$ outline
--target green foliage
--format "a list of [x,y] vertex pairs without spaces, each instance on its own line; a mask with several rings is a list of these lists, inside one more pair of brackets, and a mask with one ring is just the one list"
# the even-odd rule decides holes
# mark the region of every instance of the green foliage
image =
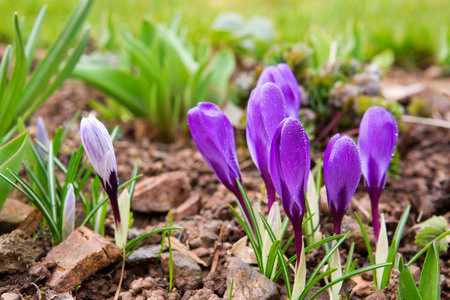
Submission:
[[[20,135],[13,140],[8,143],[0,148],[0,174],[4,174],[7,178],[11,180],[13,179],[9,172],[18,173],[20,167],[27,148],[29,137],[29,131],[25,131]],[[4,180],[0,180],[0,212],[8,195],[12,188],[13,187]]]
[[214,20],[212,24],[212,31],[210,35],[210,40],[213,45],[231,47],[237,54],[244,55],[250,55],[260,59],[266,51],[275,38],[275,31],[272,22],[267,17],[261,16],[254,16],[245,20],[244,16],[237,12],[225,12],[218,15]]
[[373,106],[380,106],[384,108],[390,112],[396,119],[398,121],[404,113],[404,109],[402,105],[396,101],[389,101],[380,97],[361,96],[354,100],[357,107],[356,112],[362,116],[366,110]]
[[[47,153],[47,158],[43,159],[32,142],[28,142],[29,148],[27,148],[28,130],[21,137],[25,139],[23,146],[24,150],[19,152],[26,156],[23,162],[30,184],[17,175],[17,171],[8,170],[5,174],[0,174],[1,179],[1,184],[8,183],[19,191],[30,200],[30,202],[38,208],[42,214],[45,222],[49,227],[52,234],[53,242],[56,246],[63,240],[64,218],[64,202],[68,186],[72,182],[74,189],[75,197],[80,199],[83,207],[83,210],[87,216],[81,225],[85,225],[90,221],[93,216],[97,216],[90,222],[97,232],[103,233],[106,214],[106,209],[108,197],[103,197],[101,190],[100,178],[96,174],[94,179],[91,182],[91,200],[89,201],[87,194],[82,193],[84,185],[92,174],[93,168],[87,166],[87,159],[83,159],[84,150],[82,144],[77,150],[72,153],[67,167],[58,159],[59,150],[67,135],[70,126],[64,133],[60,128],[55,135],[54,140],[49,142],[48,148],[37,140],[36,143]],[[137,179],[137,167],[133,171],[133,178],[119,186],[119,191]],[[61,182],[56,175],[56,168],[66,177]],[[130,188],[131,196],[134,189],[134,184]],[[23,123],[19,124],[19,128],[23,129]],[[15,184],[13,180],[18,181]]]
[[[49,48],[45,57],[39,62],[29,78],[27,76],[30,71],[34,53],[46,10],[46,5],[42,8],[36,20],[26,43],[23,38],[23,34],[17,13],[14,17],[14,30],[15,36],[14,51],[9,45],[0,64],[0,124],[0,145],[5,143],[15,131],[13,127],[18,116],[22,116],[25,122],[37,108],[44,103],[69,75],[86,47],[89,37],[89,31],[85,30],[77,43],[75,41],[92,6],[94,0],[84,0],[79,6],[67,22],[59,37]],[[12,67],[11,75],[8,79],[8,71]]]
[[411,115],[421,117],[430,117],[431,115],[431,108],[430,103],[428,100],[421,98],[415,98],[408,104],[407,109],[407,111],[409,115]]
[[169,140],[173,138],[178,126],[180,119],[184,119],[188,110],[199,102],[207,100],[214,103],[221,104],[225,98],[229,79],[235,68],[235,59],[233,53],[229,50],[218,51],[212,55],[209,46],[197,48],[197,52],[193,53],[190,46],[185,43],[185,32],[180,29],[180,17],[176,16],[170,26],[144,21],[142,27],[140,36],[136,37],[127,31],[123,35],[123,48],[121,62],[130,62],[119,65],[106,64],[105,61],[95,62],[86,59],[79,63],[73,73],[74,77],[87,81],[111,96],[137,117],[143,117],[148,119],[154,131],[158,132],[161,139]]
[[436,300],[440,299],[440,267],[439,262],[438,247],[436,242],[433,242],[431,247],[429,247],[424,263],[421,274],[418,287],[417,287],[408,265],[408,264],[403,265],[403,259],[400,257],[399,268],[400,273],[399,278],[399,288],[398,293],[399,299],[410,300],[420,299],[427,300]]
[[[448,224],[445,218],[441,216],[440,217],[435,216],[415,226],[420,229],[416,236],[415,240],[416,244],[422,248],[424,248],[426,245],[437,237],[446,232]],[[443,239],[438,242],[438,249],[440,254],[447,252],[449,246],[447,239]]]

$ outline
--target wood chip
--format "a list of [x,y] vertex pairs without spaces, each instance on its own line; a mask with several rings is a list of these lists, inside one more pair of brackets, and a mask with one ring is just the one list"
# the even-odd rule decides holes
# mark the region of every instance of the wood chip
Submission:
[[[182,243],[176,238],[172,236],[170,236],[171,248],[179,251],[195,260],[198,263],[206,267],[207,265],[203,260],[194,253],[188,249],[188,247]],[[165,242],[168,247],[168,244],[167,239]]]

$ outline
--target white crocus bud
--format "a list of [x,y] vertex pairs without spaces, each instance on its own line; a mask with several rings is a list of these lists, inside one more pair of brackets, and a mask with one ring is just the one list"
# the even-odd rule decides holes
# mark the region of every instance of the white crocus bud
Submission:
[[[48,148],[49,142],[48,132],[43,119],[40,115],[37,119],[36,123],[37,129],[37,133],[36,137],[39,142]],[[43,159],[44,159],[48,156],[47,155],[44,150],[40,147],[38,146],[37,148],[38,152]]]
[[70,182],[70,184],[68,184],[67,191],[64,202],[63,220],[63,224],[62,233],[63,239],[66,239],[74,229],[75,221],[75,204],[76,200],[73,186]]
[[80,127],[80,134],[82,143],[86,154],[94,169],[100,178],[103,186],[110,199],[110,202],[112,207],[117,229],[120,224],[120,216],[117,197],[118,191],[118,184],[116,160],[112,143],[111,138],[105,126],[92,115],[90,114],[88,118],[83,118]]

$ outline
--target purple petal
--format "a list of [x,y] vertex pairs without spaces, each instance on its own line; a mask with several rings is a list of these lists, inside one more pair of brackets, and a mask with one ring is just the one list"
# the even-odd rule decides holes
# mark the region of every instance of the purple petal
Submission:
[[250,97],[247,109],[247,128],[246,132],[247,142],[250,154],[255,164],[260,172],[268,190],[269,198],[269,210],[275,199],[274,194],[272,181],[269,170],[269,154],[271,142],[274,134],[280,122],[286,117],[284,97],[280,89],[273,83],[269,82],[254,89]]
[[64,210],[63,215],[64,213],[63,222],[64,222],[63,227],[63,233],[66,238],[74,229],[74,225],[75,205],[76,200],[73,186],[70,182],[70,184],[68,184],[67,191],[64,202]]
[[372,107],[367,110],[362,119],[360,127],[358,142],[361,154],[362,164],[362,171],[367,186],[372,188],[377,187],[380,191],[384,188],[385,180],[385,175],[394,151],[398,135],[398,129],[395,117],[382,107]]
[[341,137],[337,133],[330,141],[326,149],[324,159],[324,181],[326,186],[328,202],[329,207],[335,222],[335,232],[337,235],[340,231],[340,226],[342,219],[355,192],[361,177],[361,161],[358,149],[355,143],[350,137],[346,136]]
[[286,118],[280,124],[274,136],[270,152],[270,170],[275,188],[282,199],[283,206],[287,215],[293,223],[298,223],[298,219],[301,219],[306,210],[305,193],[310,167],[310,148],[308,138],[300,122],[293,118]]
[[115,156],[111,138],[105,126],[92,115],[87,118],[83,118],[80,125],[80,134],[82,143],[86,154],[94,169],[100,178],[103,186],[109,197],[113,211],[116,227],[119,228],[120,222],[120,216],[117,199],[118,187],[117,169]]
[[279,86],[284,96],[286,104],[286,111],[289,116],[294,118],[299,119],[299,115],[298,115],[301,103],[301,96],[300,91],[297,80],[287,64],[278,64],[277,67],[273,66],[266,67],[261,74],[257,82],[257,86],[261,86],[268,82],[272,82]]
[[[48,132],[43,119],[40,115],[37,119],[36,123],[37,129],[37,137],[36,135],[37,140],[45,146],[48,147],[49,143],[49,141]],[[42,158],[46,158],[48,156],[45,152],[41,147],[37,147],[37,149],[39,153]]]
[[110,184],[109,180],[110,174],[114,172],[117,173],[117,169],[115,156],[111,138],[105,126],[92,115],[88,115],[90,117],[82,119],[80,127],[80,135],[85,152],[95,171],[103,181],[104,184]]
[[223,184],[240,199],[240,194],[235,178],[242,182],[242,179],[235,149],[234,133],[232,125],[216,104],[204,102],[200,102],[197,106],[189,110],[187,117],[190,130],[194,141],[199,151],[205,160],[213,170],[219,181]]

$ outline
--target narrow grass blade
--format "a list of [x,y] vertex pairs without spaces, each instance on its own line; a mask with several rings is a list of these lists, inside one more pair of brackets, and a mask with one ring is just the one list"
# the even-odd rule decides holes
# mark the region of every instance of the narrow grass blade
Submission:
[[418,288],[423,300],[433,300],[440,299],[440,272],[439,257],[437,243],[433,242],[432,246],[428,250],[428,252],[424,262]]

